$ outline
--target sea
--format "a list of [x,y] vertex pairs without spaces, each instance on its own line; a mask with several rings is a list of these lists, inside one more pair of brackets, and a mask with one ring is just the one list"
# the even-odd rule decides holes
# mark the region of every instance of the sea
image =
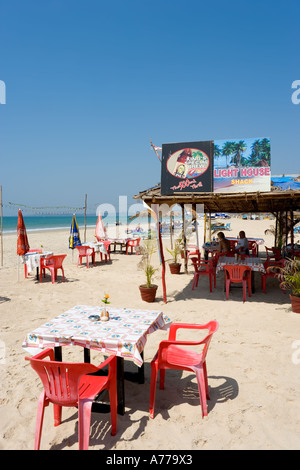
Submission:
[[[27,215],[23,213],[23,218],[27,232],[36,231],[66,229],[71,229],[73,214],[63,215]],[[115,216],[107,215],[106,217],[102,216],[103,222],[105,226],[115,226],[116,224],[125,225],[133,222],[128,220],[126,215],[118,214]],[[3,233],[17,233],[17,226],[18,216],[3,216]],[[86,215],[86,227],[95,227],[97,222],[97,215]],[[84,229],[85,225],[85,215],[76,215],[76,219],[79,229]],[[143,223],[147,221],[147,219],[139,216],[138,223]]]

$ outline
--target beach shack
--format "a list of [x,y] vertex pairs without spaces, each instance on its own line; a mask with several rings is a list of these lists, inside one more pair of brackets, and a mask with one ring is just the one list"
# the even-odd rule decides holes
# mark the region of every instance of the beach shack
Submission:
[[[197,218],[197,205],[201,205],[206,218],[215,213],[231,213],[244,215],[251,213],[272,214],[275,218],[275,234],[274,247],[284,235],[289,235],[293,254],[294,238],[294,227],[300,214],[300,188],[296,185],[283,190],[277,185],[272,185],[270,166],[270,139],[263,139],[250,139],[231,141],[218,141],[188,142],[172,144],[166,144],[161,147],[161,183],[135,195],[133,199],[140,199],[152,213],[157,224],[157,231],[159,239],[160,256],[163,268],[162,277],[164,299],[166,303],[166,292],[164,276],[165,270],[163,248],[159,226],[159,213],[161,207],[171,207],[179,205],[182,211],[182,237],[184,245],[184,268],[187,273],[187,252],[186,248],[184,208],[188,205],[192,210],[193,218]],[[154,147],[156,155],[158,147]],[[249,147],[249,155],[245,154]]]

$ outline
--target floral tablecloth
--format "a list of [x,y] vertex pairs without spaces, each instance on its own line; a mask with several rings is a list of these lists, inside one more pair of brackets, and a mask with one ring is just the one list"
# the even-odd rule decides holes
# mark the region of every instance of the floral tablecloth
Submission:
[[45,257],[52,256],[54,252],[46,251],[42,253],[35,252],[27,253],[26,254],[22,256],[22,260],[23,264],[26,264],[27,268],[27,272],[29,273],[35,269],[40,267],[40,259],[41,257]]
[[108,322],[95,321],[88,318],[93,315],[100,315],[101,311],[104,307],[79,305],[74,307],[34,330],[27,335],[22,345],[25,350],[32,354],[35,354],[44,348],[68,345],[75,345],[90,349],[101,350],[103,353],[112,354],[132,360],[137,366],[141,366],[143,362],[141,355],[147,340],[147,335],[152,333],[159,329],[167,329],[171,323],[170,319],[161,312],[157,311],[126,308],[107,308],[110,318]]
[[223,256],[219,258],[216,268],[216,273],[221,272],[219,271],[223,270],[225,265],[242,265],[249,266],[252,271],[254,271],[264,273],[266,272],[264,266],[262,259],[258,258],[250,257],[246,257],[244,261],[241,261],[237,262],[234,257],[229,257]]

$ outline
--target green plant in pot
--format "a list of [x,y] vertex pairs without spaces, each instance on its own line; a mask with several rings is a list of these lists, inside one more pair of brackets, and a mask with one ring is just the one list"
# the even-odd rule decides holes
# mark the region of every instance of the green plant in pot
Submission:
[[181,241],[180,239],[176,239],[174,245],[174,249],[172,250],[167,249],[167,251],[171,254],[172,258],[171,262],[169,264],[170,270],[172,274],[179,274],[181,266],[181,265],[178,261],[178,259],[181,254],[182,247],[181,245]]
[[144,240],[143,244],[140,246],[141,258],[138,267],[143,270],[146,277],[146,283],[139,286],[140,291],[142,300],[149,302],[154,302],[158,286],[152,283],[153,278],[158,268],[154,267],[152,263],[152,257],[157,251],[156,245],[156,241],[148,239],[149,240]]
[[294,260],[290,259],[286,261],[284,267],[280,269],[279,280],[280,278],[280,285],[282,289],[290,290],[290,298],[293,312],[300,313],[300,258],[295,258]]

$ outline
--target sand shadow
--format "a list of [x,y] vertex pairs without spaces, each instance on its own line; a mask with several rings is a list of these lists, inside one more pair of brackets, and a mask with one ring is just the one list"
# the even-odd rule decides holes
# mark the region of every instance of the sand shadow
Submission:
[[0,303],[2,303],[12,300],[10,298],[6,297],[1,297],[0,295]]
[[[147,424],[150,419],[149,414],[150,385],[151,371],[150,363],[145,363],[145,383],[141,384],[130,382],[125,379],[125,400],[126,406],[124,416],[118,415],[117,420],[117,432],[116,436],[111,436],[111,426],[110,413],[92,413],[90,431],[90,447],[98,445],[102,445],[105,450],[113,449],[117,442],[132,442],[137,440],[145,431]],[[182,371],[176,370],[170,370],[166,372],[165,386],[165,390],[159,390],[158,381],[157,384],[155,406],[155,416],[161,415],[164,420],[170,419],[170,410],[174,407],[180,407],[183,403],[195,407],[195,413],[199,413],[199,421],[202,417],[198,389],[194,373],[183,377]],[[208,416],[215,406],[221,405],[229,400],[233,400],[238,396],[239,390],[237,381],[231,377],[209,375],[208,378],[210,399],[207,400]],[[76,412],[64,422],[75,421],[74,433],[70,436],[66,436],[61,443],[52,446],[51,450],[60,450],[74,445],[78,445],[78,414]],[[135,430],[131,438],[126,437],[122,437],[130,427]],[[130,364],[129,369],[134,369],[134,365]],[[144,414],[141,418],[140,411]],[[136,412],[138,412],[138,418],[136,418]]]

